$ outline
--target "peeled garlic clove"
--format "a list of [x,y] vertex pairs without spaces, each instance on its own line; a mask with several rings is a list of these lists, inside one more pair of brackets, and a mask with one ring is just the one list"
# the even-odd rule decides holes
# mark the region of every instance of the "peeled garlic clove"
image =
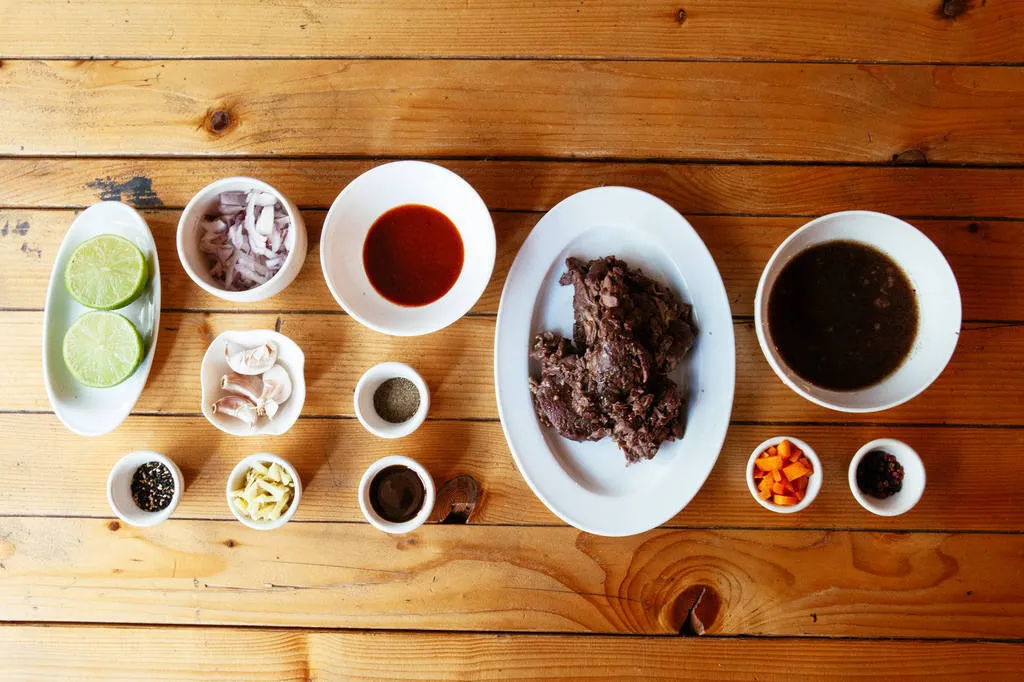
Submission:
[[272,368],[276,363],[278,351],[275,345],[268,342],[261,346],[250,349],[245,349],[235,344],[228,343],[225,348],[225,354],[229,367],[236,373],[249,376],[262,374]]
[[275,365],[262,375],[263,387],[261,394],[257,402],[257,408],[260,414],[264,414],[271,420],[281,404],[288,400],[292,392],[292,382],[286,370],[280,365]]
[[258,376],[249,376],[233,372],[223,376],[221,380],[221,388],[228,392],[245,398],[254,403],[257,403],[263,390],[262,382]]
[[211,406],[211,410],[214,414],[221,413],[238,419],[244,422],[251,428],[255,425],[258,415],[256,406],[252,402],[241,396],[232,395],[223,397],[218,400]]
[[273,400],[267,400],[262,402],[261,406],[257,408],[258,412],[266,417],[270,420],[272,420],[279,410],[279,403]]

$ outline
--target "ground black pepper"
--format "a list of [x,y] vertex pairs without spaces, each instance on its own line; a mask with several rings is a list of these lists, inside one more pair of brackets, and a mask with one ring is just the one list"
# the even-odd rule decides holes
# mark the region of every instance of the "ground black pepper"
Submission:
[[402,423],[413,417],[419,409],[420,403],[420,396],[419,391],[413,382],[403,377],[395,377],[385,381],[375,390],[373,399],[374,409],[381,418],[390,423]]
[[159,462],[149,462],[142,465],[134,472],[131,483],[131,490],[133,501],[144,512],[156,512],[165,509],[170,503],[174,494],[174,481],[171,473],[167,466]]
[[875,450],[866,454],[858,465],[856,475],[857,484],[862,493],[880,499],[885,499],[901,491],[904,474],[904,469],[895,456],[880,450]]

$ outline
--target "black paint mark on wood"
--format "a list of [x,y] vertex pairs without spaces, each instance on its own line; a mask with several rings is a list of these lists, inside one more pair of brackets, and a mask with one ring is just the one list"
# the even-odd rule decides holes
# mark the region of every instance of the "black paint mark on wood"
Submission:
[[918,148],[911,148],[892,156],[892,163],[898,165],[922,165],[927,164],[928,160],[924,151]]
[[87,187],[98,191],[100,199],[104,201],[121,201],[137,207],[160,207],[164,205],[162,201],[153,189],[151,178],[143,176],[134,176],[125,180],[118,179],[107,176],[87,183]]
[[810,615],[814,623],[817,623],[818,619],[817,614],[815,613],[810,614]]
[[28,256],[34,256],[37,258],[42,258],[42,250],[38,248],[30,247],[27,242],[23,242],[20,248],[20,250]]
[[9,234],[13,234],[19,236],[26,236],[30,229],[30,224],[26,221],[17,221],[12,228],[9,222],[5,222],[3,227],[0,230],[0,236],[6,237]]

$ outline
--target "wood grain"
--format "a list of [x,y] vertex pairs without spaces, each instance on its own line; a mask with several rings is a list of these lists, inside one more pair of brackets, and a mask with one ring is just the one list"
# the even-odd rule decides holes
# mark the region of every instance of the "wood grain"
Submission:
[[1024,535],[1012,535],[753,530],[737,531],[660,530],[629,538],[600,538],[566,528],[425,526],[402,537],[388,536],[365,524],[292,523],[277,532],[253,531],[236,522],[176,521],[141,530],[98,519],[0,518],[0,559],[5,565],[0,582],[0,618],[9,620],[272,625],[506,631],[677,633],[702,590],[701,616],[709,634],[905,637],[973,637],[1019,639],[1024,635],[1024,598],[1018,577],[1024,569]]
[[185,1],[134,3],[129,0],[104,0],[81,4],[48,0],[33,2],[6,0],[0,6],[5,21],[0,26],[0,56],[167,57],[224,56],[405,56],[576,57],[673,59],[776,59],[988,62],[993,61],[1024,61],[1019,35],[1024,31],[1024,5],[1018,0],[957,5],[944,15],[941,3],[917,0],[878,3],[867,0],[838,3],[810,3],[797,0],[692,0],[680,5],[619,0],[590,3],[566,0],[537,3],[515,0],[471,4],[450,0],[427,3],[399,0],[367,4],[356,1],[309,0],[300,5],[233,0],[218,3],[216,11],[196,11]]
[[[231,520],[224,496],[224,484],[237,461],[254,452],[271,451],[295,464],[305,485],[297,520],[363,522],[357,501],[358,482],[366,467],[378,458],[397,453],[418,459],[430,472],[438,486],[460,474],[470,474],[479,484],[484,496],[473,517],[472,524],[562,525],[531,492],[517,469],[499,424],[494,422],[429,421],[413,435],[395,442],[373,438],[353,419],[303,419],[284,437],[231,438],[214,429],[201,417],[130,417],[117,431],[99,438],[80,438],[64,429],[53,415],[0,415],[0,431],[10,444],[0,452],[0,470],[4,471],[5,493],[0,499],[0,516],[19,515],[30,509],[33,515],[109,517],[111,513],[105,495],[106,478],[115,461],[130,449],[145,448],[168,454],[183,470],[188,485],[174,518]],[[1024,492],[1018,482],[1024,479],[1024,429],[875,427],[871,426],[779,426],[734,424],[713,471],[696,498],[667,525],[678,527],[748,527],[793,528],[793,517],[771,513],[756,505],[744,485],[748,456],[757,443],[776,435],[793,435],[811,443],[822,461],[823,490],[813,504],[799,515],[799,527],[942,530],[1020,531],[1024,526]],[[850,495],[846,474],[851,455],[865,443],[879,437],[895,437],[912,445],[923,456],[928,472],[928,488],[919,505],[900,518],[874,516],[863,510]],[[40,485],[58,471],[75,470],[76,486]]]
[[[666,637],[601,637],[349,631],[341,632],[241,628],[20,626],[0,626],[0,652],[8,680],[137,680],[141,670],[149,680],[206,681],[214,670],[218,680],[252,680],[256,660],[262,678],[284,681],[379,679],[459,680],[676,680],[682,678],[714,681],[756,678],[764,682],[787,682],[795,678],[876,679],[880,660],[889,675],[909,680],[1018,679],[1021,650],[1020,644],[907,641],[806,641],[799,644],[800,655],[793,657],[791,641],[751,639],[681,639]],[[785,670],[772,668],[765,661],[786,660]]]
[[[303,415],[352,416],[351,396],[359,376],[373,364],[387,360],[406,361],[419,370],[432,390],[432,418],[496,418],[492,355],[495,318],[488,316],[469,316],[440,332],[417,338],[390,337],[370,331],[343,314],[164,313],[154,366],[136,410],[141,412],[198,414],[200,407],[199,367],[203,354],[216,334],[231,329],[274,328],[280,319],[283,331],[305,351],[307,394]],[[740,421],[963,424],[1021,425],[1020,394],[1024,387],[1024,325],[973,323],[965,325],[955,355],[941,377],[924,394],[898,408],[867,415],[840,414],[809,403],[785,387],[771,371],[758,346],[751,321],[736,322],[737,379],[733,418]],[[0,357],[0,376],[5,376],[7,389],[0,397],[0,410],[49,410],[41,369],[42,314],[38,312],[0,312],[0,329],[9,343]]]
[[[0,153],[5,154],[388,155],[505,156],[887,162],[908,150],[914,158],[946,163],[1011,164],[1024,162],[1024,70],[1014,67],[901,66],[824,64],[427,60],[353,60],[215,61],[9,61],[0,70]],[[214,131],[213,114],[220,110],[228,115]]]
[[[649,191],[674,205],[688,217],[695,214],[792,215],[811,216],[857,208],[915,217],[1024,218],[1024,193],[1020,192],[1018,169],[911,166],[849,166],[630,162],[459,160],[437,160],[469,181],[493,210],[546,211],[572,193],[599,185],[626,185]],[[357,176],[382,162],[374,160],[323,159],[285,160],[280,159],[200,158],[8,158],[0,158],[0,207],[84,207],[100,200],[120,200],[140,208],[181,208],[205,185],[227,176],[253,176],[271,183],[302,208],[328,208],[342,188]]]
[[[1024,288],[1024,223],[1007,221],[947,220],[913,220],[939,247],[949,260],[960,285],[964,317],[968,320],[1024,320],[1024,298],[1005,294]],[[146,210],[143,214],[154,233],[161,263],[164,307],[170,309],[301,311],[336,312],[340,309],[325,285],[319,261],[319,242],[324,211],[304,211],[310,246],[306,263],[296,282],[280,295],[259,303],[240,304],[228,302],[208,294],[193,283],[181,267],[176,248],[177,210]],[[61,210],[0,209],[0,307],[32,309],[42,307],[55,253],[77,212]],[[714,256],[736,315],[752,315],[757,284],[762,269],[777,246],[795,229],[806,222],[806,218],[765,218],[694,216],[690,220]],[[479,313],[496,313],[505,279],[518,250],[541,215],[537,213],[494,213],[498,250],[495,267],[489,286],[473,310]]]

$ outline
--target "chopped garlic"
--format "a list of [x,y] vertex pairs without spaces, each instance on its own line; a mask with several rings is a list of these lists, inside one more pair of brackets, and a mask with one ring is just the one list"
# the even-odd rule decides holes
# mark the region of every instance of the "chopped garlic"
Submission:
[[294,497],[294,480],[285,469],[275,462],[267,464],[255,462],[246,473],[244,486],[231,492],[231,502],[241,514],[255,521],[273,521],[278,519],[289,507]]

